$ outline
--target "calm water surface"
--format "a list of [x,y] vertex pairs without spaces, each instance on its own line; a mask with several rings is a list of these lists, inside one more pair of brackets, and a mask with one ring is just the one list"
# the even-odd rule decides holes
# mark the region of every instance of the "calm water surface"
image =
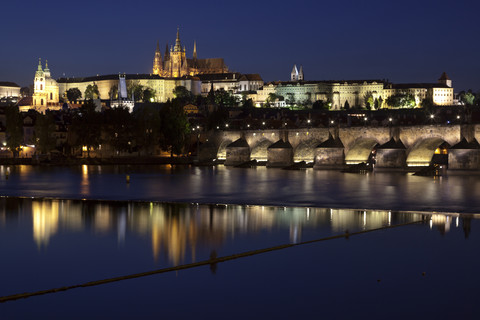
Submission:
[[[70,199],[142,200],[152,201],[276,205],[281,206],[311,206],[320,207],[439,211],[480,213],[480,175],[454,175],[438,178],[414,176],[410,174],[392,173],[376,173],[365,175],[349,174],[332,171],[301,170],[293,171],[260,167],[253,169],[230,168],[222,166],[214,167],[154,166],[86,166],[74,167],[0,166],[0,196],[51,197]],[[126,174],[130,175],[130,183],[126,184]],[[7,169],[10,173],[7,180],[5,175]]]
[[[419,318],[436,319],[477,319],[480,312],[477,301],[479,275],[480,216],[472,213],[480,211],[476,188],[479,178],[472,176],[450,176],[439,180],[398,174],[357,175],[314,171],[287,171],[263,168],[249,169],[172,167],[101,167],[95,166],[52,168],[20,166],[11,168],[8,180],[2,171],[0,188],[0,203],[0,296],[55,288],[180,265],[286,244],[293,244],[348,233],[343,237],[184,270],[0,303],[0,319],[50,318],[55,319],[115,318],[216,319],[272,318],[287,319],[307,318],[344,319],[350,318],[391,319]],[[18,198],[14,196],[68,198],[72,200]],[[361,210],[333,209],[339,207],[366,208]],[[114,201],[79,200],[83,198],[118,200]],[[428,209],[422,212],[405,212],[406,209]],[[125,183],[125,174],[132,176],[130,184]],[[173,201],[186,203],[159,203],[155,201]],[[221,205],[203,205],[198,203],[225,203]],[[439,214],[432,211],[451,211],[447,214]],[[352,233],[378,229],[357,235]]]

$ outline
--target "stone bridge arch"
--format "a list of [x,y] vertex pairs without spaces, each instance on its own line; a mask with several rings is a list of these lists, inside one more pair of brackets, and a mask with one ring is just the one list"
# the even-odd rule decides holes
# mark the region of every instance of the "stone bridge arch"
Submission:
[[217,155],[217,159],[220,160],[226,160],[226,148],[229,144],[233,142],[231,139],[227,138],[228,139],[223,140],[218,148]]
[[362,137],[354,141],[349,147],[345,157],[345,163],[348,165],[358,164],[363,162],[367,163],[374,152],[376,147],[379,143],[375,138],[369,137],[364,138]]
[[313,138],[306,140],[302,141],[295,147],[294,152],[294,162],[298,162],[302,161],[309,162],[313,162],[315,158],[315,150],[318,145],[322,142],[320,139],[314,138]]
[[263,161],[267,161],[268,159],[268,147],[274,143],[276,142],[264,137],[256,142],[252,147],[251,145],[251,158],[252,160]]
[[421,138],[408,150],[406,163],[407,162],[407,167],[429,166],[431,163],[436,150],[438,148],[444,144],[448,144],[443,137],[428,137],[426,138]]

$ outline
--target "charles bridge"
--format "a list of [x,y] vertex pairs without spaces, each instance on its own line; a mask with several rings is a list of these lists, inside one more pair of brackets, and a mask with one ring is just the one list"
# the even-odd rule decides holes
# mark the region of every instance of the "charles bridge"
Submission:
[[480,124],[446,124],[439,125],[390,126],[380,127],[350,127],[282,129],[216,131],[205,137],[199,152],[199,161],[224,161],[225,165],[238,165],[253,160],[265,162],[268,167],[285,167],[301,161],[314,164],[314,169],[340,169],[346,166],[361,163],[376,163],[375,168],[396,169],[404,169],[429,166],[438,158],[448,159],[448,168],[454,170],[480,170],[480,146],[477,141],[480,137]]

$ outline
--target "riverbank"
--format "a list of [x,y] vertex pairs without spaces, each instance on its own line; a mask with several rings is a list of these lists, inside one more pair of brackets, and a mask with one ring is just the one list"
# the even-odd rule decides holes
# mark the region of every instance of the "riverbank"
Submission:
[[173,164],[186,165],[193,164],[195,158],[191,157],[122,157],[100,158],[95,158],[54,158],[50,159],[20,158],[0,158],[0,165],[39,165],[52,166],[85,165],[146,165]]

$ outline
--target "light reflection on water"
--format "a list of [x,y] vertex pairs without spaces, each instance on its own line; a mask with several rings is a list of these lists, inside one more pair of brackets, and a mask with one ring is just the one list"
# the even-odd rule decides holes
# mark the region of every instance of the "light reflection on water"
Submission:
[[225,205],[168,204],[149,202],[115,202],[68,200],[2,198],[1,203],[0,226],[5,228],[15,220],[21,221],[24,227],[26,212],[31,211],[32,237],[36,247],[46,249],[55,238],[57,234],[80,233],[89,238],[92,231],[94,236],[113,236],[120,246],[135,235],[150,241],[152,258],[157,261],[163,253],[171,264],[176,265],[188,261],[185,256],[189,252],[194,262],[197,248],[203,246],[211,250],[216,250],[227,242],[235,241],[236,237],[242,237],[263,233],[281,235],[276,241],[283,243],[297,243],[302,241],[305,233],[308,241],[315,236],[337,234],[374,229],[394,224],[424,220],[431,228],[436,227],[442,233],[446,233],[453,227],[458,227],[460,218],[464,227],[468,222],[457,214],[402,213],[378,210],[349,210],[345,209],[253,206]]
[[[365,304],[362,297],[370,295],[382,307],[381,317],[401,299],[408,299],[404,292],[414,286],[412,301],[418,301],[415,291],[427,301],[439,301],[434,297],[439,287],[412,282],[412,270],[421,280],[423,271],[447,286],[441,293],[451,290],[444,275],[452,267],[444,263],[447,256],[457,261],[479,243],[476,234],[471,235],[472,225],[478,226],[478,215],[403,212],[384,210],[358,210],[306,207],[281,207],[246,205],[208,205],[147,202],[117,202],[73,200],[0,198],[0,255],[2,259],[0,278],[0,296],[57,287],[209,259],[213,254],[218,257],[289,243],[295,243],[341,234],[419,221],[420,223],[322,243],[253,257],[208,268],[123,282],[115,285],[109,285],[6,303],[2,311],[9,318],[28,318],[41,311],[63,316],[76,309],[83,318],[90,314],[119,317],[134,316],[140,301],[149,301],[149,305],[142,306],[142,312],[149,315],[158,313],[158,299],[163,300],[162,311],[167,317],[188,318],[209,315],[212,307],[217,313],[212,318],[218,318],[236,308],[228,303],[239,296],[244,307],[253,307],[281,318],[292,294],[306,304],[300,309],[303,317],[311,318],[318,313],[317,301],[327,299],[322,312],[332,318],[340,310],[333,305],[339,296],[346,305]],[[479,261],[473,257],[468,264],[456,265],[460,270],[454,282],[476,281],[475,274]],[[183,307],[198,300],[210,310]],[[390,295],[379,289],[377,281],[380,274],[385,284],[384,291],[391,287]],[[468,296],[457,293],[456,303],[469,304]],[[297,315],[298,307],[288,308],[290,317]],[[244,312],[231,318],[246,318]],[[129,303],[120,303],[127,295]],[[259,298],[265,303],[258,306]],[[381,301],[387,295],[388,301]]]
[[[216,203],[302,206],[432,211],[466,212],[475,213],[480,212],[480,199],[474,191],[480,189],[480,176],[471,175],[457,176],[452,175],[438,179],[398,173],[376,173],[364,175],[349,174],[331,171],[317,171],[312,169],[293,171],[260,167],[249,169],[230,168],[221,166],[214,167],[164,166],[85,166],[53,167],[9,166],[11,172],[7,180],[5,174],[0,175],[0,196],[50,197],[76,199],[133,200],[151,201]],[[0,173],[5,171],[8,167],[0,166]],[[130,175],[130,183],[126,183],[126,174]]]

